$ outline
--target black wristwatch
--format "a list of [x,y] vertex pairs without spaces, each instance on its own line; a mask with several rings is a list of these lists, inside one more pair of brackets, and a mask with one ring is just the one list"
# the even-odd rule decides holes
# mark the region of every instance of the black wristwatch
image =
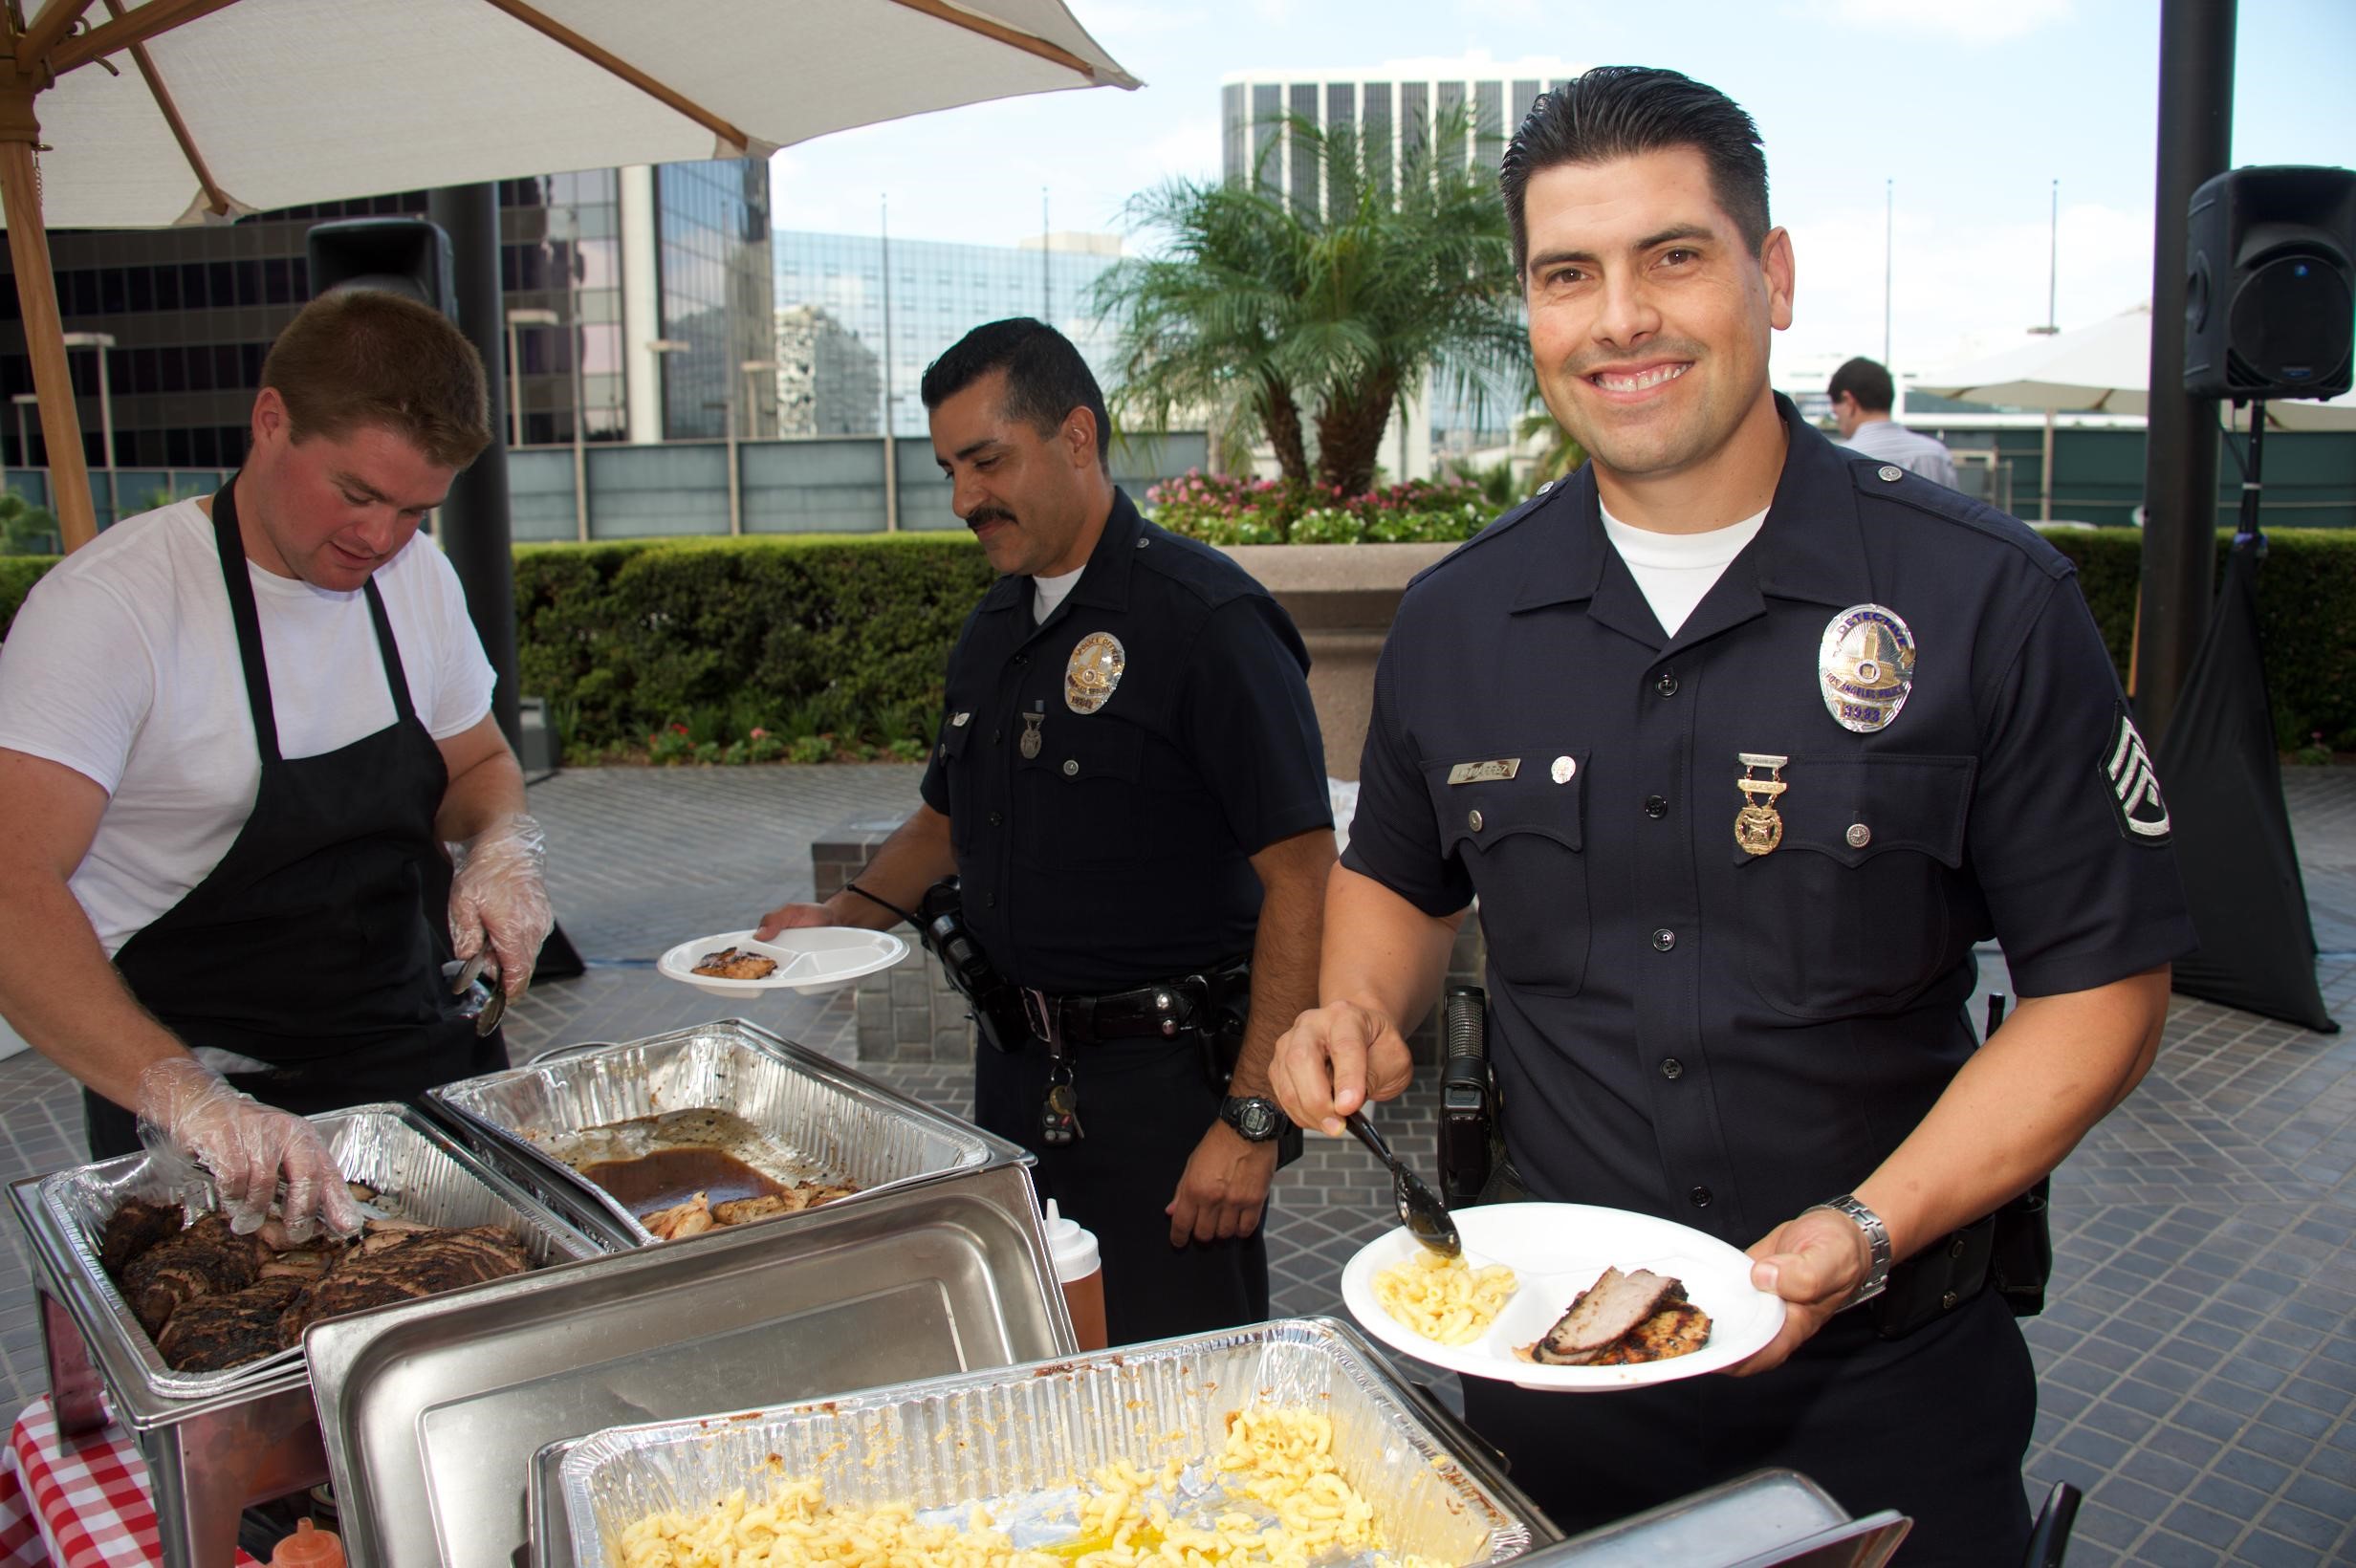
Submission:
[[1247,1142],[1260,1143],[1275,1140],[1285,1124],[1285,1117],[1279,1105],[1271,1099],[1256,1097],[1231,1097],[1224,1100],[1219,1114],[1220,1119]]

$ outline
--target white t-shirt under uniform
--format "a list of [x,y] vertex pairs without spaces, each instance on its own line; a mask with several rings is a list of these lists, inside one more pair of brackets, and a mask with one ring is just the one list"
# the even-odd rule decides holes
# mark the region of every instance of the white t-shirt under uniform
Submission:
[[[259,755],[212,522],[194,499],[123,520],[52,570],[29,594],[0,651],[0,746],[58,763],[98,782],[110,797],[90,850],[70,883],[109,955],[178,903],[219,863],[250,816],[259,785]],[[250,565],[282,754],[293,759],[334,751],[394,723],[396,715],[364,593],[328,591]],[[494,676],[471,624],[454,571],[430,540],[419,535],[375,574],[418,716],[437,741],[466,731],[488,714]]]
[[1758,534],[1767,513],[1763,511],[1739,522],[1700,534],[1673,534],[1636,528],[1599,509],[1607,538],[1625,561],[1666,633],[1672,638],[1727,567]]

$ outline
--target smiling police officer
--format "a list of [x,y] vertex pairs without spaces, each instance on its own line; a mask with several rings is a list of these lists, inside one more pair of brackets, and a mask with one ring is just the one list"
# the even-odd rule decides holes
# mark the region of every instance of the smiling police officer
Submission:
[[[1792,319],[1793,242],[1768,224],[1764,162],[1751,119],[1719,93],[1668,71],[1601,68],[1537,100],[1502,166],[1543,397],[1592,463],[1472,540],[1409,588],[1382,658],[1351,843],[1329,896],[1319,1008],[1282,1040],[1274,1078],[1288,1110],[1314,1126],[1406,1087],[1410,1064],[1398,1026],[1429,1007],[1454,929],[1476,895],[1488,942],[1493,1046],[1507,1157],[1533,1196],[1643,1210],[1750,1250],[1754,1283],[1786,1301],[1782,1333],[1737,1371],[1584,1401],[1468,1379],[1468,1417],[1519,1459],[1515,1478],[1575,1531],[1764,1465],[1795,1465],[1857,1512],[1896,1506],[1918,1521],[1899,1560],[1980,1567],[2018,1559],[2028,1530],[2019,1469],[2036,1408],[2033,1367],[2003,1296],[1987,1288],[1995,1212],[2048,1172],[2148,1070],[2166,1013],[2170,961],[2194,943],[2171,862],[2164,806],[2069,562],[2020,523],[1903,470],[1836,449],[1769,388],[1769,336]],[[1983,1047],[1966,1020],[1976,939],[2000,938],[2022,1004]]]
[[[1102,1251],[1108,1333],[1116,1344],[1265,1319],[1270,1300],[1262,1218],[1284,1121],[1267,1086],[1275,1037],[1314,997],[1321,896],[1335,855],[1320,738],[1306,685],[1307,655],[1288,616],[1227,556],[1145,522],[1105,470],[1110,430],[1102,395],[1079,352],[1051,327],[1021,317],[978,327],[927,369],[922,384],[937,461],[953,485],[953,505],[1001,577],[970,618],[948,664],[946,711],[917,811],[879,850],[857,882],[822,905],[786,905],[764,918],[761,933],[809,924],[886,926],[954,871],[970,936],[1024,1000],[1011,1021],[985,1022],[976,1073],[976,1121],[1036,1155],[1040,1193],[1097,1234]],[[1219,1055],[1238,1048],[1230,1085]]]

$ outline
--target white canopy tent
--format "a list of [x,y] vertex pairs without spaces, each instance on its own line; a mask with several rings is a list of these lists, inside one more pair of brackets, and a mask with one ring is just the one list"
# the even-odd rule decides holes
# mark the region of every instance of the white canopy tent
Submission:
[[1139,84],[1054,0],[47,0],[22,27],[0,17],[0,185],[60,518],[69,549],[92,535],[93,516],[44,227],[157,227],[363,195],[587,168],[758,155],[832,131],[992,98],[1079,87]]

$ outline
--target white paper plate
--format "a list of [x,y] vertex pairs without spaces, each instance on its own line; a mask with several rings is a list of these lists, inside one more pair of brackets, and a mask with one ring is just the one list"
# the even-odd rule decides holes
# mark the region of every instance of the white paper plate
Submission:
[[[1712,1236],[1668,1221],[1618,1209],[1568,1204],[1511,1203],[1452,1210],[1469,1266],[1504,1264],[1516,1274],[1516,1289],[1480,1339],[1462,1346],[1445,1346],[1411,1330],[1384,1310],[1373,1294],[1373,1276],[1421,1250],[1403,1227],[1369,1243],[1348,1262],[1342,1275],[1342,1299],[1366,1331],[1397,1350],[1450,1370],[1547,1391],[1605,1392],[1706,1374],[1734,1364],[1770,1343],[1784,1321],[1784,1302],[1750,1284],[1748,1255]],[[1701,1351],[1661,1361],[1626,1366],[1544,1366],[1518,1360],[1513,1350],[1535,1343],[1567,1310],[1572,1299],[1614,1265],[1625,1273],[1643,1268],[1682,1280],[1691,1301],[1713,1319],[1711,1340]]]
[[[780,931],[773,940],[755,941],[751,930],[723,933],[681,944],[662,955],[657,967],[661,974],[718,996],[739,996],[783,989],[805,992],[829,990],[867,974],[892,967],[907,955],[908,944],[892,933],[854,927],[805,927]],[[694,974],[691,969],[704,956],[730,947],[772,957],[779,966],[772,975],[754,981]]]

